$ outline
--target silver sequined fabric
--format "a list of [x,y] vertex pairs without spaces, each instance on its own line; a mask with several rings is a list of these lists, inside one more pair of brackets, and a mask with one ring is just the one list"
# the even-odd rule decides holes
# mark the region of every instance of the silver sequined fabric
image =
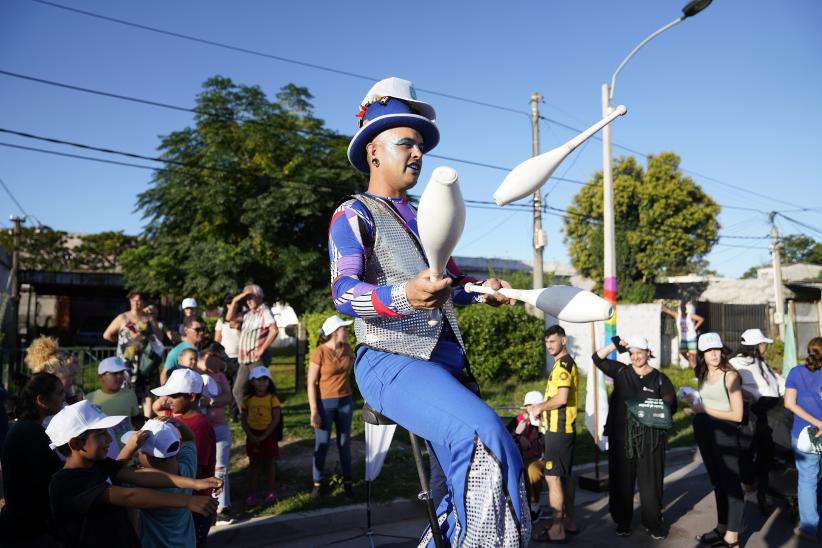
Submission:
[[[377,285],[391,285],[400,286],[407,282],[428,265],[416,241],[400,223],[395,212],[382,201],[363,194],[353,196],[368,209],[374,220],[375,236],[373,249],[366,261],[363,281]],[[419,310],[407,315],[392,317],[379,317],[355,318],[355,333],[359,344],[364,344],[376,349],[426,360],[430,358],[443,326],[442,321],[433,327],[428,325],[429,311]],[[460,344],[464,347],[454,312],[453,302],[450,298],[441,308]],[[400,297],[404,298],[404,287]]]

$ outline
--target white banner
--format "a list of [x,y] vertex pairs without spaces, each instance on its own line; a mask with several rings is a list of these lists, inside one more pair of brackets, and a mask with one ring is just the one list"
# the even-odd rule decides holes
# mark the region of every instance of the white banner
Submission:
[[397,425],[376,425],[365,423],[365,481],[373,481],[379,475],[392,440]]
[[[608,443],[607,436],[604,436],[604,426],[608,416],[608,397],[604,379],[605,375],[593,365],[589,370],[586,382],[585,423],[587,429],[595,439],[599,439],[599,449],[603,451],[608,451]],[[596,429],[595,426],[595,407],[597,412]]]

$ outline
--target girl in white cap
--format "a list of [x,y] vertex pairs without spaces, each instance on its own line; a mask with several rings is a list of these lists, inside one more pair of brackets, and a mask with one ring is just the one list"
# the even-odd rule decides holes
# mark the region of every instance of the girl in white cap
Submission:
[[744,512],[744,502],[740,474],[739,447],[739,426],[743,419],[743,400],[739,375],[729,363],[725,348],[718,333],[710,332],[700,336],[698,342],[697,364],[695,370],[698,381],[700,398],[692,400],[691,407],[695,414],[693,424],[694,435],[714,490],[717,512],[717,525],[713,530],[697,536],[696,540],[706,545],[731,547],[739,546],[738,540]]
[[774,449],[772,434],[768,422],[767,411],[775,406],[782,407],[785,387],[785,379],[770,367],[765,358],[765,352],[773,340],[765,337],[760,329],[753,328],[742,332],[740,349],[730,360],[730,364],[738,371],[741,381],[741,389],[745,403],[750,406],[750,425],[740,432],[741,451],[740,456],[741,475],[746,499],[757,499],[761,509],[767,510],[765,495],[770,465]]
[[354,354],[348,342],[348,327],[353,321],[345,321],[335,315],[328,318],[321,327],[317,346],[311,354],[308,372],[308,396],[311,413],[310,421],[311,427],[315,429],[315,446],[312,472],[314,485],[311,494],[312,499],[319,497],[324,477],[324,466],[329,444],[332,425],[336,427],[336,440],[342,472],[345,496],[353,499],[350,438],[353,410],[352,390],[350,380],[353,366]]

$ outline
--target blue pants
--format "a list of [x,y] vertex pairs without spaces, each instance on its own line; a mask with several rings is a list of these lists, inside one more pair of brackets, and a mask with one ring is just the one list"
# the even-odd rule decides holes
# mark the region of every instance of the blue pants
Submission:
[[322,419],[321,427],[315,431],[315,447],[313,463],[313,481],[319,483],[324,479],[323,471],[329,444],[332,425],[335,427],[337,444],[343,478],[349,481],[352,477],[351,462],[350,435],[353,413],[353,401],[351,395],[340,398],[324,398],[319,401],[318,410]]
[[[527,546],[530,539],[530,517],[525,489],[523,461],[513,439],[494,410],[461,384],[456,377],[463,370],[465,358],[461,348],[455,343],[439,341],[430,362],[362,347],[358,348],[355,369],[356,380],[365,399],[374,409],[430,443],[447,479],[448,491],[437,509],[443,537],[449,545],[514,547]],[[427,529],[420,544],[434,546]]]
[[798,473],[798,500],[800,519],[799,525],[801,530],[809,535],[816,536],[819,517],[817,503],[817,494],[818,476],[820,468],[820,455],[801,452],[797,448],[797,439],[792,437],[792,445],[795,457],[795,463]]

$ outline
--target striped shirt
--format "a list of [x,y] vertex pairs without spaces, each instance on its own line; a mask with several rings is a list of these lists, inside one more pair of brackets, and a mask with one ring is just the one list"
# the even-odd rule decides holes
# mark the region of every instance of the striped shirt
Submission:
[[[267,305],[261,303],[254,311],[250,310],[244,315],[240,333],[239,344],[239,363],[244,364],[254,363],[261,360],[260,352],[260,348],[269,336],[271,326],[276,325],[274,318]],[[251,357],[251,352],[257,350],[256,360]]]
[[565,387],[569,389],[567,402],[564,406],[544,412],[543,420],[548,432],[571,434],[575,432],[574,425],[577,413],[578,374],[576,365],[571,355],[565,355],[557,360],[552,370],[546,386],[544,400],[548,400],[557,395],[559,389]]
[[[346,316],[366,318],[407,315],[414,312],[405,298],[404,284],[379,286],[362,281],[366,260],[373,247],[374,227],[366,207],[357,200],[352,199],[345,202],[336,209],[332,217],[329,230],[329,255],[331,267],[331,290],[335,308]],[[452,257],[447,263],[446,274],[454,280],[452,287],[452,299],[456,305],[465,305],[477,302],[479,295],[466,292],[462,286],[466,283],[479,281],[462,274]],[[416,211],[406,198],[385,198],[369,194],[373,198],[380,199],[390,204],[400,215],[406,227],[418,237]]]

